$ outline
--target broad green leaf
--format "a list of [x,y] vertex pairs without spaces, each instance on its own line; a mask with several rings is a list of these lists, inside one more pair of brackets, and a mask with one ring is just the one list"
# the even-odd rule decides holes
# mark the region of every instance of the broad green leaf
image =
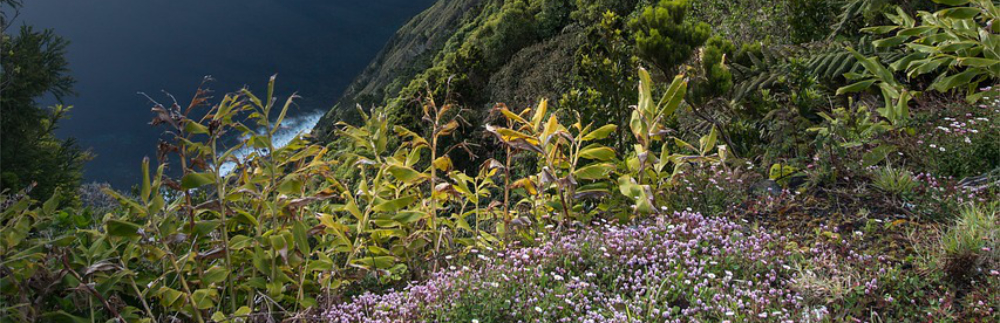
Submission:
[[971,7],[955,7],[941,10],[935,13],[936,15],[949,18],[956,19],[969,19],[973,18],[977,16],[984,11],[980,10],[982,9]]
[[259,223],[256,217],[252,214],[244,210],[240,209],[236,209],[236,216],[232,219],[239,223],[242,223],[250,225],[254,227],[258,227]]
[[295,245],[300,252],[305,255],[309,255],[311,252],[311,248],[309,243],[306,225],[303,221],[294,221],[292,227],[292,235],[295,241]]
[[62,200],[63,193],[58,190],[56,190],[49,199],[44,202],[42,206],[42,213],[45,215],[51,215],[57,211],[59,205]]
[[425,179],[426,175],[415,170],[407,166],[395,165],[390,165],[388,170],[395,178],[406,183],[410,184],[419,183]]
[[675,137],[674,140],[676,145],[691,150],[689,151],[698,152],[699,150],[692,145],[680,139]]
[[652,115],[652,106],[653,102],[652,95],[652,80],[647,70],[643,68],[639,68],[639,75],[640,79],[639,86],[639,100],[637,108],[642,113],[648,115]]
[[617,125],[610,125],[610,124],[601,127],[590,132],[585,135],[582,139],[584,142],[588,141],[597,140],[601,140],[606,138],[613,132],[617,129]]
[[880,81],[894,84],[896,83],[895,79],[890,71],[877,61],[877,58],[873,57],[865,57],[852,48],[848,47],[847,49],[859,62],[866,70],[880,80]]
[[111,236],[130,238],[138,237],[141,226],[137,224],[125,221],[115,219],[111,219],[106,222],[106,232]]
[[845,86],[837,89],[836,95],[842,95],[847,93],[851,93],[863,91],[868,89],[873,84],[878,80],[874,79],[868,79]]
[[188,120],[190,121],[185,122],[184,129],[185,127],[185,132],[193,134],[208,134],[209,132],[207,127],[197,122]]
[[466,230],[468,232],[474,232],[474,231],[467,221],[461,216],[457,216],[457,214],[454,218],[454,220],[455,224],[458,228]]
[[613,164],[607,163],[602,163],[600,164],[594,164],[586,166],[576,170],[573,174],[575,178],[579,179],[588,180],[606,179],[613,172],[615,168]]
[[706,155],[714,148],[717,141],[718,134],[718,130],[713,126],[709,134],[699,139],[699,143],[701,147],[701,153],[703,156]]
[[210,234],[218,228],[221,223],[221,220],[203,220],[199,221],[196,221],[193,229],[189,233],[199,236],[206,236]]
[[164,286],[159,288],[155,294],[160,300],[160,304],[165,307],[170,308],[174,308],[184,294],[177,290]]
[[404,197],[385,201],[374,206],[374,210],[378,212],[385,212],[389,213],[394,212],[407,207],[417,200],[417,196],[408,196]]
[[635,137],[639,140],[642,141],[647,133],[645,130],[644,124],[640,113],[638,109],[632,111],[629,124],[630,125],[630,129]]
[[890,64],[890,68],[895,71],[900,71],[907,70],[911,63],[926,58],[928,54],[916,52],[918,53],[913,53],[902,58]]
[[942,46],[938,47],[939,52],[951,53],[976,47],[980,45],[978,42],[972,41],[960,41],[958,42],[950,42],[946,43]]
[[[41,322],[51,322],[74,323],[90,323],[93,321],[91,319],[73,315],[69,313],[64,310],[45,312],[41,314]],[[17,316],[12,315],[4,319],[13,319]]]
[[302,192],[303,184],[303,180],[296,176],[292,175],[284,178],[278,185],[277,192],[288,195],[297,195]]
[[343,208],[355,217],[359,221],[363,219],[363,215],[358,206],[353,200],[349,200],[347,204],[345,204]]
[[958,60],[959,64],[963,66],[971,67],[986,68],[998,65],[1000,65],[1000,60],[991,59],[978,57],[959,57]]
[[967,69],[966,71],[953,75],[945,77],[932,84],[930,87],[940,92],[946,92],[956,87],[969,84],[972,80],[974,78],[985,72],[983,70],[973,69]]
[[230,238],[230,249],[237,250],[244,249],[252,245],[253,240],[251,238],[244,235],[237,235]]
[[229,273],[229,270],[222,266],[214,266],[206,271],[202,279],[203,283],[211,284],[221,282],[225,280]]
[[397,213],[393,218],[393,220],[397,221],[404,224],[408,224],[413,223],[419,220],[428,216],[427,212],[411,211],[403,211]]
[[218,296],[218,291],[214,289],[198,289],[193,292],[191,296],[193,300],[195,308],[202,310],[212,308],[215,300]]
[[888,48],[898,46],[907,40],[912,36],[902,35],[899,35],[891,37],[877,40],[872,42],[873,45],[878,48]]
[[191,189],[214,183],[214,175],[206,172],[207,173],[190,173],[186,174],[182,177],[181,184],[182,189]]
[[902,30],[897,33],[897,35],[916,36],[936,31],[939,27],[931,26],[918,26],[920,27],[907,28]]
[[687,82],[684,75],[680,74],[675,77],[664,96],[659,103],[660,109],[657,116],[659,118],[664,118],[673,114],[683,101],[687,88]]

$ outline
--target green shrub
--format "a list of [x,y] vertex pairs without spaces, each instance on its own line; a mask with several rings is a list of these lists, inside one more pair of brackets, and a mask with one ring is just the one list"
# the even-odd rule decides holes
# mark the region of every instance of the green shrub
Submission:
[[835,13],[837,8],[836,3],[832,0],[790,0],[788,3],[788,13],[785,17],[789,28],[791,41],[795,43],[801,43],[813,41],[821,39],[829,34],[831,30],[831,26],[836,16]]
[[790,1],[756,0],[698,0],[692,2],[692,18],[708,23],[714,31],[732,40],[739,45],[756,44],[763,43],[768,45],[787,44],[792,27],[787,23]]
[[688,11],[691,7],[687,0],[661,0],[658,4],[645,8],[629,25],[634,30],[637,54],[654,65],[665,74],[673,74],[677,66],[689,60],[696,49],[702,45],[711,36],[711,27],[703,22],[694,23],[685,19]]
[[886,16],[894,25],[868,27],[861,30],[875,34],[896,33],[892,36],[872,42],[875,46],[888,48],[902,46],[906,48],[909,55],[892,64],[892,68],[897,71],[905,71],[909,79],[929,74],[935,77],[929,88],[939,92],[962,91],[970,102],[978,101],[988,93],[979,91],[981,83],[992,84],[1000,75],[1000,37],[997,33],[1000,29],[1000,25],[994,24],[1000,13],[994,0],[934,0],[950,7],[934,12],[922,11],[918,12],[919,22],[901,8],[896,8],[896,13],[887,13]]
[[984,206],[970,205],[961,209],[959,217],[941,238],[942,257],[941,262],[943,268],[956,283],[964,283],[978,275],[987,272],[991,269],[996,270],[1000,256],[1000,223],[995,206]]
[[912,173],[907,169],[899,167],[895,167],[889,166],[876,167],[872,172],[872,185],[879,190],[885,193],[898,197],[904,197],[912,194],[918,183]]

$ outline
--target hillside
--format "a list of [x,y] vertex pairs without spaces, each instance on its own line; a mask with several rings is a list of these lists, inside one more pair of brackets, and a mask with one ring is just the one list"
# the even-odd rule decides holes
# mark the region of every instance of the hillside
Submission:
[[593,22],[594,14],[587,14],[588,6],[629,14],[636,9],[634,0],[611,5],[563,0],[527,1],[472,0],[454,1],[442,0],[416,17],[401,29],[341,97],[336,106],[319,123],[313,134],[325,141],[330,139],[331,124],[341,120],[356,120],[354,105],[359,104],[366,109],[376,106],[389,106],[395,117],[413,122],[419,119],[408,116],[418,98],[425,96],[429,86],[434,95],[460,103],[475,112],[483,112],[499,101],[514,106],[525,106],[545,97],[557,100],[560,94],[574,87],[578,58],[586,39],[586,25]]
[[462,24],[478,13],[482,0],[441,0],[410,20],[407,24],[400,28],[373,60],[348,87],[331,110],[320,120],[314,134],[326,138],[333,123],[352,116],[357,105],[365,107],[384,104],[387,97],[393,96],[416,75],[432,65],[435,58],[447,42]]

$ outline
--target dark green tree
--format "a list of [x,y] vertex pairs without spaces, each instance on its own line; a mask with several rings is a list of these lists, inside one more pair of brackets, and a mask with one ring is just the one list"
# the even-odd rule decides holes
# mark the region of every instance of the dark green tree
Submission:
[[[0,83],[0,171],[0,189],[15,191],[21,190],[36,182],[30,196],[45,200],[58,188],[73,189],[80,183],[82,166],[90,156],[77,146],[73,139],[59,140],[53,133],[59,120],[70,110],[60,105],[46,109],[38,105],[37,99],[50,95],[60,102],[66,95],[72,95],[73,78],[69,76],[68,63],[65,57],[68,42],[49,30],[38,31],[28,26],[22,26],[17,34],[11,35],[7,33],[8,17],[4,16],[3,21],[2,50],[0,54],[2,65],[2,79]],[[16,11],[20,4],[13,1],[1,1],[0,5]]]
[[673,74],[677,66],[689,60],[696,49],[704,44],[711,34],[711,27],[703,22],[694,22],[685,20],[686,15],[691,6],[687,0],[661,0],[658,4],[646,8],[629,24],[634,31],[637,55],[649,62],[665,74]]
[[[636,84],[636,71],[639,66],[639,59],[634,55],[633,44],[627,34],[623,31],[627,20],[607,9],[599,22],[589,25],[584,32],[585,42],[577,51],[575,66],[577,73],[574,80],[574,89],[563,95],[559,102],[560,107],[579,111],[585,122],[626,124],[631,113],[630,106],[638,95]],[[633,138],[628,132],[628,127],[619,127],[612,138],[615,148],[624,149],[630,145]]]
[[[700,60],[700,69],[693,71],[694,76],[689,84],[686,100],[691,105],[691,110],[696,116],[713,125],[720,131],[722,138],[730,148],[735,149],[727,128],[727,124],[721,122],[708,110],[716,98],[726,97],[733,86],[733,76],[726,62],[727,58],[733,56],[736,51],[735,45],[730,41],[717,35],[710,38],[705,44],[701,51]],[[735,154],[735,150],[730,150]]]
[[693,104],[698,105],[703,105],[713,98],[726,95],[733,85],[733,79],[731,71],[726,65],[726,60],[731,59],[736,49],[735,45],[728,40],[720,36],[713,36],[706,43],[702,51],[700,76],[691,83],[687,99]]

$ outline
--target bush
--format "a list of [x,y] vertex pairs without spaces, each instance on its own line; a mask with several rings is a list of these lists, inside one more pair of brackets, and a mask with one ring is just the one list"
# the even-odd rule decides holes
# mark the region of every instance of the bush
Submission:
[[788,13],[785,17],[789,28],[791,41],[795,43],[801,43],[813,41],[821,39],[825,37],[830,33],[832,24],[835,17],[835,10],[839,9],[833,0],[790,0],[788,4]]
[[996,271],[1000,257],[1000,218],[997,217],[997,211],[995,206],[982,206],[970,205],[961,209],[959,217],[956,221],[941,238],[942,258],[941,262],[943,269],[953,281],[959,284],[965,284],[975,277],[992,269]]
[[706,42],[711,34],[711,28],[708,24],[701,22],[694,23],[685,19],[690,6],[688,0],[661,0],[658,4],[646,8],[630,23],[630,27],[635,30],[636,51],[637,55],[650,62],[665,74],[672,74],[677,66],[689,60],[696,49]]
[[876,167],[872,171],[872,185],[881,191],[897,197],[905,197],[912,194],[918,183],[912,173],[904,168],[889,166]]

